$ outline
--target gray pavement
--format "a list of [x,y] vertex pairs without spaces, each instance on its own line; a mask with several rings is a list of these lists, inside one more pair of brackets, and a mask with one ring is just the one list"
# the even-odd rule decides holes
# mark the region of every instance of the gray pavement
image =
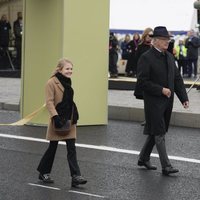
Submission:
[[21,87],[20,89],[21,79],[17,78],[0,78],[0,94],[1,92],[0,99],[0,109],[11,110],[19,110],[20,93]]
[[[79,126],[77,129],[77,149],[78,161],[81,169],[82,175],[88,179],[88,184],[80,188],[75,189],[70,187],[70,177],[69,170],[66,159],[66,147],[60,142],[52,172],[55,183],[50,185],[45,185],[38,181],[38,174],[36,170],[38,163],[47,147],[47,142],[45,139],[46,127],[24,126],[0,126],[0,200],[10,200],[17,199],[24,200],[31,199],[44,200],[48,199],[59,200],[95,200],[99,199],[122,200],[170,200],[174,199],[181,200],[200,200],[200,153],[199,143],[200,139],[200,128],[195,128],[171,126],[167,134],[166,139],[167,149],[172,165],[180,170],[180,172],[168,177],[162,176],[160,163],[156,149],[154,149],[151,159],[158,169],[154,171],[149,171],[137,166],[137,159],[145,138],[143,134],[143,128],[137,121],[131,122],[123,116],[123,111],[115,116],[121,120],[109,120],[108,125],[104,126]],[[7,123],[19,120],[20,116],[17,108],[13,111],[15,107],[10,107],[10,105],[18,105],[20,100],[20,79],[16,79],[0,78],[2,107],[0,110],[0,115],[1,123]],[[119,91],[109,90],[108,95],[108,105],[110,110],[112,106],[116,106],[115,110],[125,109],[134,111],[134,113],[139,109],[143,112],[143,103],[132,96],[133,91]],[[198,102],[200,93],[196,90],[192,90],[190,94],[195,98],[196,108],[190,107],[192,113],[196,112],[198,108]],[[180,104],[175,100],[174,112],[180,109],[185,113]]]
[[[133,95],[133,91],[117,90],[108,90],[108,118],[111,119],[123,120],[134,121],[140,122],[144,120],[144,110],[143,101],[136,99]],[[199,104],[200,94],[200,90],[193,89],[189,92],[190,108],[188,109],[184,109],[181,104],[175,95],[174,107],[171,119],[171,125],[190,127],[200,128],[200,108]],[[20,87],[21,79],[17,78],[0,78],[0,89],[1,93],[0,98],[0,109],[7,110],[19,110],[20,94]]]
[[[1,165],[0,172],[0,200],[12,200],[16,199],[25,200],[44,200],[48,199],[57,200],[96,200],[100,199],[119,200],[147,200],[151,199],[156,200],[200,200],[200,166],[199,142],[200,138],[199,129],[179,127],[171,127],[166,137],[167,149],[172,165],[181,171],[168,177],[162,175],[161,168],[156,149],[154,149],[151,160],[153,164],[159,168],[154,171],[149,171],[143,168],[137,166],[137,158],[145,137],[142,133],[143,128],[136,122],[109,120],[108,126],[83,126],[77,128],[78,137],[77,140],[77,155],[82,175],[88,179],[88,183],[86,185],[76,189],[70,187],[70,175],[66,155],[66,147],[60,142],[51,174],[55,181],[55,184],[43,184],[38,181],[38,174],[36,170],[38,164],[47,146],[45,138],[46,127],[22,126],[4,126],[0,127],[0,161]],[[19,112],[0,110],[0,118],[4,122],[19,120]]]
[[[136,99],[133,95],[133,91],[129,91],[109,90],[108,95],[108,99],[109,119],[119,119],[133,121],[140,121],[140,122],[144,120],[144,105],[142,100],[140,100]],[[200,128],[200,91],[195,89],[193,89],[188,93],[190,104],[190,105],[189,109],[183,109],[182,105],[176,96],[175,95],[174,101],[174,105],[172,114],[171,119],[171,125]]]

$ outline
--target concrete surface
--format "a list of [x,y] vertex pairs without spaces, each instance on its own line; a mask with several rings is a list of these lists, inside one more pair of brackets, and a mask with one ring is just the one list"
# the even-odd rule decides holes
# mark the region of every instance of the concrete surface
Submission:
[[[127,90],[129,91],[123,90],[108,90],[108,118],[111,119],[123,120],[134,121],[140,122],[144,120],[144,106],[142,100],[137,100],[133,95],[133,91]],[[200,90],[194,89],[190,90],[189,94],[190,105],[189,109],[184,109],[181,104],[178,100],[176,96],[175,97],[174,106],[172,115],[171,120],[172,125],[189,127],[200,128]],[[20,93],[20,87],[21,79],[17,78],[0,78],[0,89],[1,93],[0,98],[0,109],[7,110],[12,110],[19,111]]]
[[[166,143],[167,149],[172,165],[181,171],[168,177],[162,175],[160,162],[155,147],[151,159],[152,163],[159,168],[153,172],[137,166],[138,154],[144,142],[145,137],[142,133],[143,128],[137,122],[110,120],[107,126],[85,126],[77,128],[77,156],[82,175],[87,178],[88,184],[75,189],[70,187],[71,181],[67,159],[65,143],[60,142],[55,159],[51,174],[55,181],[55,184],[44,184],[38,181],[38,173],[36,169],[41,158],[48,146],[47,142],[45,139],[46,127],[22,126],[0,126],[0,200],[47,200],[98,200],[102,199],[115,200],[184,200],[200,200],[200,153],[199,143],[200,139],[199,129],[179,127],[170,127],[169,131],[166,136]],[[19,120],[19,112],[13,111],[0,110],[0,118],[4,123]]]

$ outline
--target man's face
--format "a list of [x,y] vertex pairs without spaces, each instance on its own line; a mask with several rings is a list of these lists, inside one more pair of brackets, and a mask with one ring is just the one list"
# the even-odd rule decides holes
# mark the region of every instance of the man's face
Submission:
[[154,42],[155,46],[156,47],[162,51],[166,51],[168,49],[169,41],[170,43],[170,38],[166,37],[156,37],[155,40],[155,44]]

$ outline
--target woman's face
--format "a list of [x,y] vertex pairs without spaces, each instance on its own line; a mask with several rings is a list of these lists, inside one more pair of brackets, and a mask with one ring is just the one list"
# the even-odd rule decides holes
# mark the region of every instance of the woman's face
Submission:
[[62,75],[68,78],[71,78],[73,69],[73,67],[71,63],[65,63],[65,64],[61,71],[60,72]]
[[145,38],[145,41],[150,43],[152,40],[152,38],[148,35],[152,35],[154,33],[152,31],[148,33]]

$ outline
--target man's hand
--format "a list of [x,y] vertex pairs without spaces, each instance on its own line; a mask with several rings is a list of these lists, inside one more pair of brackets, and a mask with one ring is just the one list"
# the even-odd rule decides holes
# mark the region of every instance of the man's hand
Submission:
[[162,94],[169,98],[171,97],[171,90],[167,88],[163,88],[162,90]]
[[189,108],[189,101],[187,101],[183,103],[183,107],[186,109]]

